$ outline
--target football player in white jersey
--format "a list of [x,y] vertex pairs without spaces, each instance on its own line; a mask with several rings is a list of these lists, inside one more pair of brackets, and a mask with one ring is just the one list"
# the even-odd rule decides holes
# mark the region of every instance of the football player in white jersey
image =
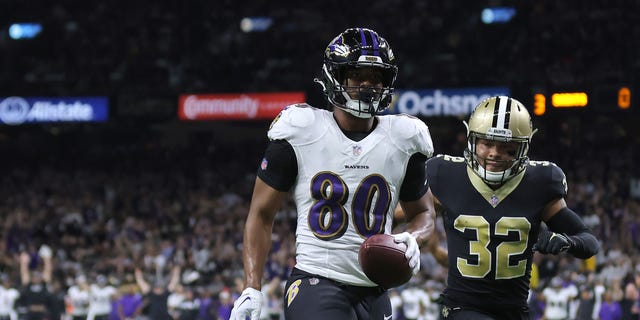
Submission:
[[287,106],[273,122],[268,132],[270,141],[258,171],[244,233],[243,255],[245,280],[245,289],[234,304],[231,320],[258,319],[263,299],[260,291],[266,258],[270,249],[272,228],[276,212],[291,190],[298,212],[296,235],[296,265],[286,284],[284,301],[285,319],[391,319],[391,307],[386,289],[378,286],[365,276],[358,262],[358,251],[363,241],[374,234],[391,234],[394,207],[399,203],[407,217],[407,231],[394,235],[396,242],[407,244],[406,256],[415,274],[419,271],[420,249],[432,235],[434,224],[433,206],[425,180],[425,163],[434,151],[428,127],[420,120],[406,115],[380,115],[390,104],[397,71],[394,55],[387,41],[373,30],[362,28],[349,28],[333,39],[325,50],[321,79],[316,80],[323,88],[332,110],[317,109],[306,104]]
[[6,274],[0,274],[0,320],[17,320],[18,318],[17,313],[15,307],[16,302],[20,296],[20,294],[18,290],[12,286],[10,277]]
[[90,299],[90,286],[87,281],[86,276],[82,275],[78,275],[76,278],[76,283],[67,290],[67,294],[65,298],[68,306],[71,306],[71,315],[73,320],[86,320],[87,316]]
[[98,275],[96,279],[96,283],[90,286],[90,302],[89,304],[87,320],[107,320],[111,311],[112,305],[112,300],[116,299],[117,292],[116,288],[108,284],[107,278],[103,275]]
[[567,287],[563,286],[563,281],[559,276],[555,276],[551,281],[549,286],[542,291],[542,297],[544,298],[545,306],[544,317],[548,320],[552,320],[569,319],[569,303],[578,296],[578,291],[574,284],[569,284]]

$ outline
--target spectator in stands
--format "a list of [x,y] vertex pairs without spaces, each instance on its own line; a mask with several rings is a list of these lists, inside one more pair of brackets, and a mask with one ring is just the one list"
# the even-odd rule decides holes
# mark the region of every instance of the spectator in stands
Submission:
[[138,286],[144,296],[144,303],[147,309],[147,314],[151,319],[158,320],[173,320],[168,311],[168,297],[176,288],[180,280],[180,266],[173,266],[169,283],[165,284],[162,279],[156,279],[152,286],[145,280],[144,275],[141,269],[137,267],[135,269],[135,279]]
[[624,296],[620,303],[622,314],[622,319],[638,319],[638,313],[634,311],[634,308],[637,304],[640,297],[639,293],[634,281],[626,283],[624,290]]
[[177,307],[176,310],[178,315],[178,320],[197,320],[200,310],[200,301],[192,287],[186,286],[184,289],[184,298]]
[[142,297],[137,291],[137,286],[132,283],[127,283],[122,285],[120,289],[122,293],[116,303],[117,313],[120,320],[134,319],[142,314],[142,310],[144,306]]
[[233,306],[233,299],[228,288],[224,288],[218,295],[219,303],[217,310],[217,315],[220,320],[230,320],[231,313]]
[[[27,252],[20,253],[20,275],[22,286],[20,294],[19,304],[25,308],[27,320],[43,320],[51,318],[54,315],[50,312],[56,309],[54,297],[50,289],[52,278],[53,267],[52,262],[52,249],[44,244],[36,254],[31,254]],[[43,268],[39,271],[39,264],[41,258]],[[33,265],[34,270],[30,270],[30,265]]]
[[622,319],[622,312],[621,307],[619,302],[614,300],[612,294],[610,290],[606,290],[602,296],[602,301],[599,313],[599,320],[618,320]]

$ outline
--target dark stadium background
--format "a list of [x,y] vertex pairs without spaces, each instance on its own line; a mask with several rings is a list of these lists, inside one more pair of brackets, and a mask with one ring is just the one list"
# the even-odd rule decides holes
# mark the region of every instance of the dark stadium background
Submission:
[[[637,258],[640,237],[625,228],[640,223],[637,191],[632,186],[640,177],[639,155],[640,35],[640,1],[557,1],[551,0],[495,1],[276,1],[32,1],[0,0],[0,96],[105,96],[109,98],[109,120],[103,123],[59,123],[0,125],[0,213],[6,249],[0,260],[0,272],[16,275],[14,255],[20,243],[47,244],[70,251],[78,248],[65,242],[64,217],[73,209],[97,227],[74,229],[74,236],[91,251],[80,263],[85,273],[109,273],[129,281],[134,258],[101,264],[99,254],[115,255],[99,243],[113,241],[101,224],[111,221],[121,227],[130,215],[161,231],[151,240],[189,238],[196,218],[209,219],[223,236],[211,236],[209,244],[222,241],[239,249],[243,216],[266,139],[269,120],[184,122],[176,114],[180,94],[245,93],[303,91],[311,105],[325,107],[323,96],[313,78],[319,75],[324,47],[337,33],[354,26],[373,28],[389,40],[400,65],[396,88],[409,89],[503,86],[533,110],[534,95],[561,92],[588,92],[589,104],[584,108],[555,109],[547,103],[545,115],[533,117],[534,126],[541,130],[533,138],[531,159],[557,162],[569,178],[569,204],[581,214],[603,211],[596,234],[604,240],[604,261],[608,250],[621,249]],[[462,117],[422,117],[431,129],[437,153],[461,154],[465,143]],[[224,275],[209,292],[217,295],[222,286],[231,287],[240,269],[239,255],[216,260],[215,273]],[[17,40],[9,38],[9,25],[19,22],[39,22],[44,29],[35,39]],[[480,14],[485,7],[514,7],[513,20],[503,24],[483,24]],[[239,22],[246,17],[271,17],[272,25],[263,32],[242,32]],[[630,89],[630,108],[618,108],[618,90],[624,86]],[[220,207],[219,197],[231,194],[239,196],[245,203]],[[96,201],[109,208],[100,219],[93,216]],[[585,193],[583,185],[594,185],[605,194]],[[79,272],[58,267],[55,272],[63,277]],[[23,219],[18,237],[12,227],[16,219]],[[105,200],[108,192],[115,192],[117,200]],[[165,205],[175,205],[182,209],[163,211]],[[209,198],[214,204],[202,205]]]

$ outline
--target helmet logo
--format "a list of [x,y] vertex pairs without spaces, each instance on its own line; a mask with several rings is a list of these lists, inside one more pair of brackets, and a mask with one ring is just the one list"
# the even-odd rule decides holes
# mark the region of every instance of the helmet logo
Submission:
[[336,55],[345,57],[349,55],[350,51],[348,46],[341,44],[336,43],[327,47],[327,49],[328,53],[332,53]]
[[487,135],[497,136],[501,137],[510,138],[512,137],[512,131],[509,129],[498,128],[492,127],[487,130]]

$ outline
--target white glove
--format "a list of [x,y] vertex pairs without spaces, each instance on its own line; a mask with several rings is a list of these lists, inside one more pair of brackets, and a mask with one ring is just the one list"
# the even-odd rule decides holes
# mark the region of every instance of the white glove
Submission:
[[404,232],[399,234],[393,234],[394,240],[397,243],[404,243],[408,246],[404,256],[409,260],[409,265],[413,270],[414,275],[418,273],[420,269],[420,257],[421,253],[416,239],[413,235],[408,232]]
[[230,320],[245,320],[247,316],[252,320],[259,320],[260,314],[262,307],[263,301],[263,297],[262,292],[253,288],[249,287],[244,289],[241,295],[235,300],[233,309],[231,313]]

